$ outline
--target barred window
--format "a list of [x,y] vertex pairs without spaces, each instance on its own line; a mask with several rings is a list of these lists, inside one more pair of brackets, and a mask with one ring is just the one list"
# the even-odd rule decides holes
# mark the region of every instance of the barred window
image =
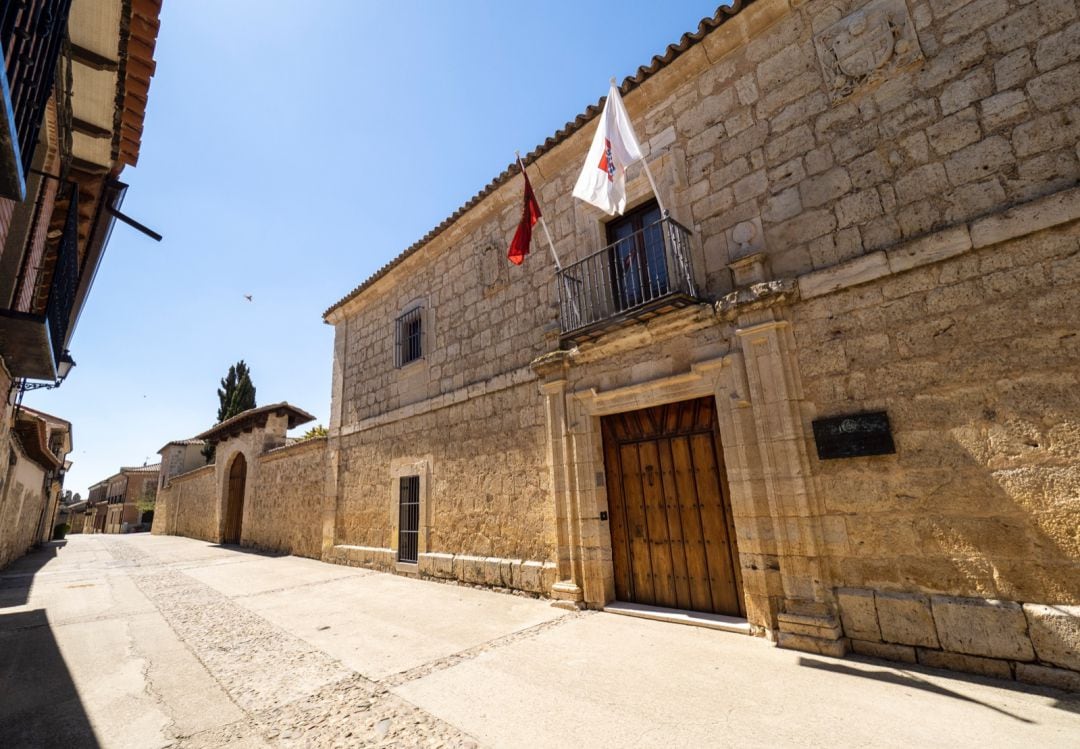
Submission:
[[420,503],[420,476],[400,476],[398,561],[406,563],[418,563],[418,550]]
[[396,321],[395,339],[396,347],[396,366],[400,367],[422,358],[422,307],[416,307],[399,316]]

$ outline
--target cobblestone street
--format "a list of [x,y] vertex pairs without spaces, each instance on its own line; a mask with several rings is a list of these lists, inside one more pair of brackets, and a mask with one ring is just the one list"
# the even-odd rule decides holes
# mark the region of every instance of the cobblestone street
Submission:
[[27,557],[0,575],[0,730],[6,746],[205,747],[470,746],[939,745],[1066,745],[1080,733],[1080,703],[1066,694],[922,669],[902,669],[870,661],[836,660],[783,651],[748,637],[595,613],[569,614],[536,599],[420,581],[290,557],[267,556],[186,539],[138,536],[77,536]]

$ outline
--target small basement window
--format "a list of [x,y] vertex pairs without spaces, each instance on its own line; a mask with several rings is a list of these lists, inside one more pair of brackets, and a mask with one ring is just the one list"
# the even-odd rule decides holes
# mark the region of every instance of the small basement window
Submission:
[[399,316],[396,321],[395,339],[396,347],[396,366],[400,367],[422,358],[422,307],[416,307]]
[[420,476],[403,476],[399,478],[400,495],[399,504],[399,522],[398,561],[404,563],[410,563],[414,564],[418,562],[418,550],[420,503]]

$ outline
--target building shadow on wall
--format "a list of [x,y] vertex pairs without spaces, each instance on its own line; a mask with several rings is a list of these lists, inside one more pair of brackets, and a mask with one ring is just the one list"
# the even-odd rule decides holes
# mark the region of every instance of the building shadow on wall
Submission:
[[[1036,722],[994,705],[961,693],[926,678],[931,677],[947,678],[951,681],[984,685],[1029,694],[1044,695],[1055,699],[1053,707],[1080,715],[1080,695],[1071,695],[1057,690],[933,668],[912,664],[900,667],[887,662],[865,657],[849,656],[849,659],[865,665],[860,667],[838,662],[802,657],[798,659],[798,666],[821,670],[853,677],[872,680],[927,692],[978,705],[1023,723],[1032,724]],[[875,666],[880,668],[869,669],[864,666]]]
[[34,576],[46,565],[56,557],[60,549],[67,544],[67,541],[52,541],[44,544],[38,549],[13,562],[7,567],[0,571],[0,609],[23,605],[27,603]]
[[64,749],[95,749],[100,746],[43,609],[0,614],[0,734],[4,747],[36,747]]
[[[849,557],[841,561],[840,578],[860,581],[851,586],[921,594],[996,600],[1053,607],[1080,604],[1080,537],[1074,532],[1073,451],[1080,397],[1071,375],[1056,377],[1039,370],[1024,376],[991,370],[970,349],[958,349],[948,364],[902,397],[890,396],[883,401],[894,427],[898,454],[852,461],[818,461],[819,476],[826,486],[826,504],[846,495],[856,499],[839,508],[846,516]],[[1076,650],[1067,626],[1042,628],[1033,661],[1049,666],[1065,666],[1045,659],[1045,653]],[[951,386],[954,381],[987,383],[961,392]],[[860,516],[863,504],[871,504],[874,513]],[[861,522],[852,532],[851,520]]]

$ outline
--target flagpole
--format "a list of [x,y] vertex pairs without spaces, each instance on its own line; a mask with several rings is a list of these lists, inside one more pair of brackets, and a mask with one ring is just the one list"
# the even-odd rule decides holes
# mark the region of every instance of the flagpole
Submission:
[[[561,271],[562,267],[553,242],[552,238],[542,211],[541,210],[539,219],[549,245],[550,250],[558,272]],[[525,166],[521,158],[519,151],[515,151],[519,167],[523,175],[525,174]]]
[[[652,189],[662,216],[667,216],[667,212],[653,176],[648,164],[647,158],[643,155],[641,159],[642,164],[649,183]],[[618,92],[618,87],[614,76],[610,78],[610,85]]]

